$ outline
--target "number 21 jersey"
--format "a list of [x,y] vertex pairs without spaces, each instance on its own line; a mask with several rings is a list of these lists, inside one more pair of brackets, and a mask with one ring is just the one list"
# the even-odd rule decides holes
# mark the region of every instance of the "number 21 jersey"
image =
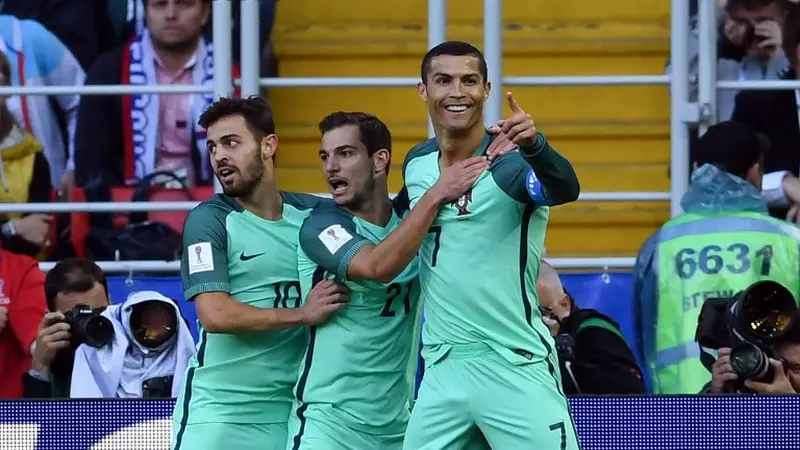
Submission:
[[328,206],[314,210],[304,223],[300,231],[299,268],[302,292],[306,295],[315,284],[323,279],[336,279],[351,289],[350,301],[323,324],[310,329],[310,340],[296,388],[296,400],[305,407],[303,413],[311,420],[315,415],[334,414],[336,419],[355,429],[374,434],[392,434],[404,432],[407,424],[417,359],[419,312],[419,288],[416,258],[390,283],[365,280],[351,280],[347,278],[347,268],[354,255],[365,245],[377,244],[399,225],[403,208],[398,205],[386,226],[382,227],[353,216],[340,208]]

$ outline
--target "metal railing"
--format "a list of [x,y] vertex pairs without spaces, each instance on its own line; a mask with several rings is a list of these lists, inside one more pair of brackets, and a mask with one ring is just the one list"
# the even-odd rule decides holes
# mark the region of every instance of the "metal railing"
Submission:
[[[570,269],[574,270],[591,269],[611,270],[616,269],[631,269],[636,259],[632,257],[586,258],[545,258],[555,269]],[[101,261],[96,262],[105,273],[126,273],[131,274],[136,272],[161,273],[177,273],[180,269],[180,261],[160,262],[156,264],[152,261]],[[40,262],[39,267],[45,272],[55,267],[56,262]]]
[[[670,192],[590,192],[581,194],[579,201],[667,201],[680,198],[685,191],[688,178],[688,124],[692,118],[686,100],[688,93],[688,61],[686,56],[688,24],[688,0],[672,0],[672,59],[675,77],[666,75],[513,77],[502,77],[503,0],[484,0],[484,51],[489,69],[489,80],[495,86],[485,108],[485,122],[492,125],[502,117],[503,86],[600,86],[669,85],[672,91],[671,154],[672,187]],[[215,70],[213,87],[169,85],[151,86],[42,86],[0,87],[0,95],[54,95],[66,93],[85,95],[131,94],[155,93],[164,94],[213,93],[215,98],[231,95],[235,86],[240,86],[243,95],[258,95],[260,87],[280,88],[295,87],[408,87],[417,85],[418,79],[411,77],[318,78],[314,77],[274,78],[258,78],[259,65],[258,0],[242,0],[241,28],[242,80],[233,80],[230,70]],[[191,209],[196,202],[128,202],[124,203],[74,203],[0,204],[0,212],[57,212],[162,211]],[[231,6],[228,0],[213,0],[214,68],[231,68]],[[446,0],[428,0],[428,43],[431,47],[445,40],[447,27]],[[632,258],[557,258],[551,260],[558,268],[575,269],[611,267],[626,268],[632,265]],[[175,271],[178,263],[151,261],[102,263],[104,271]],[[672,201],[671,214],[675,216],[681,212],[677,201]],[[434,134],[429,120],[429,135]],[[46,271],[49,263],[42,263]]]

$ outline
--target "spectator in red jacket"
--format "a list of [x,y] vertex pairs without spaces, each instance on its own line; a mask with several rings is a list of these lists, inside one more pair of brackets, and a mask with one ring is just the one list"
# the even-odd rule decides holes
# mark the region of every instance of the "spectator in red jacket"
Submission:
[[40,322],[46,311],[46,305],[44,289],[44,275],[38,266],[37,261],[27,256],[15,254],[0,249],[0,398],[21,398],[23,390],[22,381],[23,374],[30,368],[31,360],[32,346],[36,339]]

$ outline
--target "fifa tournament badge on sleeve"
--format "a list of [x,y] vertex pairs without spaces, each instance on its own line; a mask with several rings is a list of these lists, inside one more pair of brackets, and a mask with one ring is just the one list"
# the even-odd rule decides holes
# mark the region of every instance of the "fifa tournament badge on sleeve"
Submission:
[[214,265],[211,246],[210,242],[201,242],[188,247],[187,257],[189,268],[189,275],[200,272],[214,271]]

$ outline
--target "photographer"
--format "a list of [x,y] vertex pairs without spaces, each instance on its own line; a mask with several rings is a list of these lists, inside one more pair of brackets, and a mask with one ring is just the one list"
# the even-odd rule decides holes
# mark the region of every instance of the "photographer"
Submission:
[[657,394],[696,394],[710,381],[709,372],[701,361],[699,348],[695,341],[699,313],[707,299],[732,296],[759,280],[771,279],[787,286],[798,286],[798,228],[769,216],[767,206],[760,193],[764,168],[764,156],[769,150],[769,143],[765,137],[736,122],[729,121],[712,125],[698,142],[694,169],[688,191],[680,201],[685,214],[671,219],[644,243],[638,254],[634,268],[634,303],[638,336],[652,391]]
[[107,320],[106,324],[96,324],[94,330],[104,328],[104,332],[98,334],[77,348],[72,375],[81,382],[71,383],[70,398],[174,398],[178,396],[189,359],[195,354],[194,341],[177,305],[174,301],[155,291],[141,291],[130,294],[123,304],[110,306],[102,314],[101,318]]
[[31,370],[23,376],[24,398],[68,398],[69,394],[75,354],[77,347],[71,339],[70,327],[65,314],[78,305],[85,305],[98,311],[107,307],[110,303],[108,295],[106,278],[103,272],[94,262],[79,258],[71,258],[59,262],[45,277],[44,288],[48,312],[41,321],[34,346]]
[[769,357],[770,375],[764,376],[764,380],[742,379],[735,369],[736,364],[731,362],[731,347],[726,347],[719,348],[717,358],[711,367],[712,379],[704,393],[717,394],[735,393],[740,391],[741,386],[750,391],[761,394],[795,394],[800,392],[800,326],[795,325],[800,319],[800,309],[793,314],[792,326],[785,336],[771,346],[771,352],[774,357]]
[[643,379],[633,353],[621,333],[617,324],[609,318],[592,309],[582,309],[577,306],[572,298],[564,289],[554,268],[542,260],[536,288],[543,314],[543,320],[553,335],[559,355],[559,363],[564,391],[566,395],[583,394],[645,394],[645,389]]

